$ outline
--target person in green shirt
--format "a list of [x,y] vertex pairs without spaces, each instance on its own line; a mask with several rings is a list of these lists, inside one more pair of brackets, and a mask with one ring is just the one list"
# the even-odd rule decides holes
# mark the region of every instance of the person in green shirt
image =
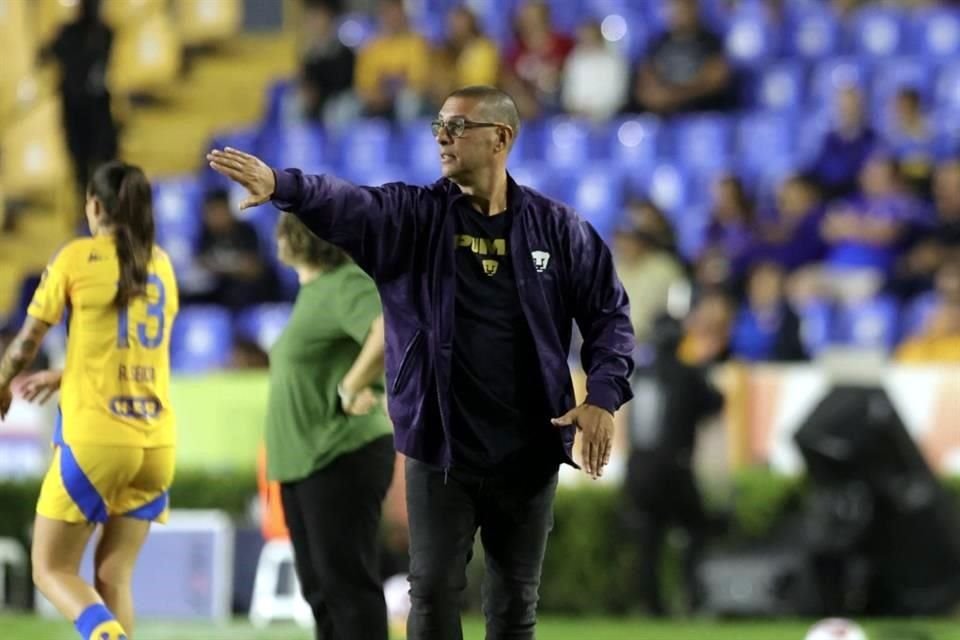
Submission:
[[288,323],[270,351],[270,391],[265,433],[268,478],[279,482],[284,513],[294,551],[295,563],[303,594],[315,615],[317,640],[350,639],[388,640],[387,617],[378,560],[378,532],[383,501],[392,479],[395,457],[392,428],[379,400],[383,393],[384,339],[380,301],[373,281],[340,250],[313,235],[294,215],[283,213],[277,228],[279,259],[296,270],[301,286]]

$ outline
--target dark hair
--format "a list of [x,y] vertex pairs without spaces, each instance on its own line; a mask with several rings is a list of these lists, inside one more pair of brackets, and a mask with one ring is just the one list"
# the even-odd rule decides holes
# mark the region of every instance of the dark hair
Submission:
[[342,250],[314,235],[295,215],[284,212],[280,216],[277,226],[277,236],[286,239],[292,257],[299,262],[326,269],[335,268],[347,262],[349,258]]
[[453,98],[462,98],[476,100],[480,105],[484,118],[489,121],[500,122],[510,126],[513,130],[514,140],[519,135],[520,125],[520,118],[517,106],[513,98],[507,93],[493,86],[481,85],[474,85],[458,89],[450,93],[444,101]]
[[219,204],[223,204],[229,206],[230,200],[228,190],[221,188],[216,188],[207,191],[204,195],[203,202],[204,206],[206,206],[214,203]]
[[132,299],[145,293],[148,274],[148,266],[152,256],[154,241],[154,224],[151,187],[143,171],[138,167],[118,161],[112,161],[98,167],[94,172],[87,189],[89,195],[95,197],[101,204],[105,218],[104,223],[113,227],[120,275],[115,303],[118,307],[125,307]]

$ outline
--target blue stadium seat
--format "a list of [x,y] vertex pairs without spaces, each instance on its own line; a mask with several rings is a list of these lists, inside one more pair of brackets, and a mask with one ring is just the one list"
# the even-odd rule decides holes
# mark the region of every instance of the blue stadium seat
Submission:
[[834,96],[839,89],[853,85],[863,89],[867,87],[868,77],[867,65],[861,60],[851,57],[838,57],[824,60],[816,64],[812,72],[809,89],[809,98],[812,105],[816,107],[832,106]]
[[552,175],[549,169],[543,163],[525,163],[511,159],[508,164],[508,170],[511,177],[520,185],[526,186],[546,195],[554,192]]
[[902,11],[892,7],[866,5],[859,9],[852,17],[848,24],[848,39],[851,51],[872,58],[890,57],[905,51],[907,15]]
[[805,70],[803,65],[796,61],[778,61],[759,68],[748,83],[750,94],[747,101],[754,108],[773,110],[792,110],[800,107],[805,97]]
[[367,42],[376,35],[378,26],[374,17],[360,12],[346,13],[340,18],[337,31],[339,40],[346,46],[356,49],[363,46]]
[[909,338],[919,333],[924,328],[934,312],[939,301],[939,297],[936,293],[931,291],[917,296],[908,303],[903,314],[902,335],[904,339]]
[[340,169],[347,174],[352,174],[358,171],[365,171],[382,164],[392,148],[392,134],[389,122],[379,119],[360,119],[347,128],[336,142],[339,144],[339,151]]
[[534,120],[521,123],[520,133],[516,140],[510,155],[513,159],[525,162],[540,162],[544,160],[545,136],[545,131],[544,122],[540,120]]
[[869,301],[850,306],[842,306],[839,310],[839,333],[844,343],[859,347],[891,349],[899,336],[899,306],[892,297],[882,296]]
[[948,109],[954,111],[960,111],[960,61],[954,61],[947,64],[941,69],[937,79],[936,92],[936,103],[938,107]]
[[296,167],[307,173],[322,173],[330,161],[327,156],[325,136],[322,127],[312,124],[296,123],[279,126],[271,129],[264,129],[261,134],[261,158],[270,166],[283,168]]
[[189,306],[181,309],[174,323],[171,338],[171,363],[174,373],[201,373],[225,367],[230,362],[233,335],[231,318],[229,312],[221,307],[211,306]]
[[673,213],[671,217],[676,232],[678,249],[681,255],[688,260],[694,260],[700,255],[703,249],[707,228],[709,224],[709,211],[707,206],[703,204],[693,204]]
[[910,51],[915,54],[931,60],[943,60],[954,59],[960,55],[960,10],[954,7],[932,6],[914,9],[910,27],[909,42]]
[[912,88],[917,90],[926,104],[932,98],[933,78],[929,62],[917,57],[899,57],[879,63],[873,75],[872,90],[872,105],[875,113],[884,111],[890,106],[890,102],[897,92],[904,88]]
[[267,91],[267,102],[265,115],[261,118],[261,125],[265,128],[271,129],[293,122],[293,113],[296,82],[292,79],[286,78],[274,82]]
[[200,182],[190,175],[178,178],[154,180],[153,187],[154,212],[157,243],[167,252],[177,273],[184,273],[192,264],[202,229],[202,197]]
[[777,53],[778,37],[763,8],[751,5],[747,5],[734,13],[729,22],[725,37],[725,47],[728,57],[734,64],[744,67],[751,67],[760,66]]
[[957,157],[960,153],[960,104],[952,108],[947,107],[935,110],[932,115],[933,125],[936,134],[934,148],[936,158],[940,160]]
[[414,120],[406,126],[398,142],[400,146],[396,154],[400,161],[410,170],[411,174],[424,181],[436,179],[440,174],[439,146],[430,128],[430,119]]
[[544,124],[544,156],[548,165],[553,168],[561,170],[570,170],[579,169],[589,162],[590,158],[591,136],[590,123],[584,120],[562,116],[551,119]]
[[658,118],[648,115],[644,115],[613,121],[608,124],[608,132],[607,137],[609,141],[610,155],[614,161],[625,169],[632,171],[645,171],[654,165],[659,157],[660,139],[662,124]]
[[433,45],[438,45],[442,44],[446,35],[446,13],[443,11],[424,11],[410,17],[412,28],[426,39]]
[[632,61],[639,59],[647,49],[651,35],[644,15],[637,9],[636,4],[622,0],[583,0],[584,4],[582,8],[580,20],[594,19],[599,21],[604,38]]
[[731,159],[732,128],[730,118],[715,114],[701,114],[678,119],[672,127],[672,158],[683,167],[696,171],[714,170],[728,167]]
[[664,162],[659,162],[648,171],[628,174],[628,179],[634,189],[666,212],[674,214],[695,201],[695,189],[690,177],[676,163]]
[[784,50],[790,56],[807,60],[820,60],[837,54],[839,50],[840,30],[838,19],[826,3],[805,3],[797,6],[790,6],[786,19],[784,34]]
[[259,305],[242,311],[237,317],[234,326],[236,335],[257,343],[265,352],[269,352],[274,343],[286,326],[292,310],[292,305],[288,303],[276,303]]
[[784,113],[770,112],[755,112],[744,115],[739,121],[736,132],[736,155],[738,162],[738,167],[751,177],[761,176],[772,166],[780,167],[794,164],[795,152],[796,118]]
[[798,312],[801,322],[801,340],[808,354],[814,357],[835,342],[835,311],[831,304],[825,301],[816,300],[804,305]]
[[814,160],[822,145],[823,140],[828,133],[832,123],[832,115],[830,110],[824,109],[812,109],[801,114],[796,139],[796,158],[799,165],[805,166]]
[[591,223],[601,236],[607,239],[611,237],[622,213],[625,199],[625,189],[623,180],[617,171],[610,167],[595,166],[580,175],[573,188],[568,201],[581,216]]

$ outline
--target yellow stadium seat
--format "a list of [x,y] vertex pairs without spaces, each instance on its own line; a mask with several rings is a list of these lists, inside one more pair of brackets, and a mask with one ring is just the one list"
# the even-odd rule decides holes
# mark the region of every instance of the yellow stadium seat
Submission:
[[176,0],[175,9],[178,34],[185,46],[209,44],[224,40],[240,31],[242,20],[242,5],[240,0]]
[[120,31],[135,23],[143,20],[152,15],[163,12],[166,7],[166,0],[103,0],[102,9],[102,16],[105,22]]
[[0,121],[8,120],[11,109],[16,105],[17,94],[24,79],[30,76],[34,61],[34,51],[28,28],[27,0],[0,0],[0,46],[3,50],[0,54]]
[[78,14],[79,0],[31,0],[32,23],[35,40],[40,47],[46,46],[57,36],[62,26],[74,20]]
[[40,197],[51,200],[57,196],[52,192],[70,175],[61,122],[59,101],[54,97],[48,97],[23,117],[7,128],[0,142],[0,158],[2,162],[0,169],[0,180],[8,197],[29,199]]
[[169,18],[161,13],[154,13],[139,23],[130,25],[118,34],[114,44],[109,72],[109,80],[111,88],[116,94],[147,93],[173,83],[176,79],[181,65],[181,51],[179,39]]

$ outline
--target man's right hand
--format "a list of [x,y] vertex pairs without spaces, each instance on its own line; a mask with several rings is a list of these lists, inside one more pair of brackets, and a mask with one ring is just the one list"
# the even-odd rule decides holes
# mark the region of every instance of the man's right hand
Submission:
[[222,150],[215,149],[207,154],[207,159],[211,168],[244,187],[249,195],[240,205],[241,210],[262,204],[268,201],[274,193],[276,186],[276,179],[272,169],[256,156],[228,147]]

